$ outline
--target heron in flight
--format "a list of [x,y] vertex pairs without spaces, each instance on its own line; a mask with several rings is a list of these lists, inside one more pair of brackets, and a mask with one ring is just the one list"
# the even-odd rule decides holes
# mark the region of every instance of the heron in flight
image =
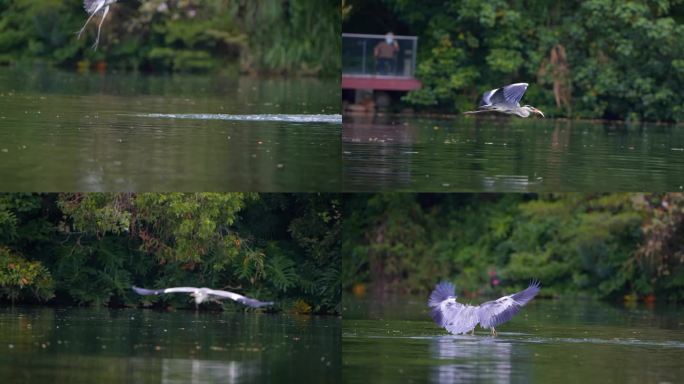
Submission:
[[438,284],[431,294],[428,302],[432,317],[437,324],[453,334],[464,334],[469,332],[473,335],[478,322],[481,328],[490,329],[493,336],[497,335],[495,327],[508,321],[526,304],[536,296],[540,289],[540,282],[532,281],[526,289],[508,296],[504,296],[496,300],[483,303],[478,306],[474,306],[457,302],[454,285],[448,282],[442,282]]
[[275,304],[272,302],[264,302],[243,296],[239,294],[228,291],[220,290],[216,290],[208,288],[182,287],[176,287],[154,290],[145,289],[134,286],[132,288],[138,295],[157,295],[169,293],[189,293],[194,299],[196,306],[205,301],[210,300],[214,301],[227,298],[253,308],[259,308],[265,306],[269,306]]
[[493,112],[513,115],[517,115],[521,117],[529,117],[533,112],[544,117],[543,112],[529,105],[520,106],[520,101],[528,87],[528,83],[516,83],[485,92],[477,110],[464,112],[464,114],[472,114],[489,112]]
[[79,40],[86,27],[92,18],[102,10],[102,17],[98,26],[97,37],[95,42],[92,47],[96,51],[99,43],[101,29],[105,19],[109,11],[111,5],[119,0],[84,0],[84,7],[87,13],[90,15],[85,23],[78,33]]

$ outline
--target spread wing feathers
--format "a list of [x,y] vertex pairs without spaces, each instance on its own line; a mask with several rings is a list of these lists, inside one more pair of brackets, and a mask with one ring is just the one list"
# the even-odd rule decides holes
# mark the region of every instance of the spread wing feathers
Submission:
[[447,331],[453,334],[460,334],[470,332],[475,328],[479,321],[478,307],[468,305],[464,305],[456,302],[455,304],[447,305],[443,306],[443,325]]
[[264,306],[273,305],[273,302],[264,302],[254,299],[243,296],[239,294],[227,291],[209,289],[207,292],[212,295],[217,296],[224,298],[228,298],[250,307],[257,308]]
[[442,302],[450,297],[456,297],[455,292],[455,287],[452,283],[444,281],[438,284],[432,292],[429,298],[428,305],[430,307],[435,307],[439,306]]
[[519,312],[521,308],[536,296],[540,289],[540,283],[537,281],[532,281],[528,287],[524,290],[511,295],[505,296],[494,301],[486,302],[480,305],[478,310],[479,314],[479,323],[484,328],[488,328],[495,327],[512,319],[513,316]]
[[174,293],[178,292],[189,293],[195,292],[198,288],[188,287],[178,287],[163,289],[151,290],[134,286],[132,288],[137,294],[144,295],[157,295],[167,293]]
[[163,293],[192,293],[198,290],[199,290],[199,288],[193,287],[171,287],[173,288],[168,288],[163,290]]
[[479,107],[494,105],[492,104],[503,104],[519,106],[519,103],[525,93],[529,83],[516,83],[485,92]]
[[498,89],[493,89],[495,90],[491,90],[484,93],[481,101],[479,106],[481,107],[485,106],[492,105],[492,102],[490,101],[491,97],[495,92]]
[[444,327],[444,318],[443,313],[441,308],[441,304],[450,297],[455,297],[455,288],[453,284],[449,282],[440,282],[435,288],[432,292],[430,296],[428,301],[428,305],[431,309],[431,316],[437,325]]
[[449,282],[440,282],[432,292],[428,301],[428,305],[431,309],[431,315],[436,324],[445,328],[451,333],[456,334],[465,333],[471,331],[478,324],[478,315],[477,308],[472,306],[459,303],[455,301],[455,286]]
[[132,288],[137,294],[142,295],[156,295],[164,293],[164,290],[151,290],[134,286],[132,286]]

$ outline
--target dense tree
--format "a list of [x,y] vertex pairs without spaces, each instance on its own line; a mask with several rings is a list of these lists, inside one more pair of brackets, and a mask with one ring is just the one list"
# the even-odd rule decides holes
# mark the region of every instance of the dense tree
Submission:
[[220,193],[67,193],[63,194],[0,194],[0,295],[13,300],[47,300],[55,296],[54,302],[74,302],[86,305],[132,305],[137,303],[187,305],[187,297],[141,298],[131,293],[130,285],[159,287],[185,285],[235,289],[247,294],[274,299],[281,309],[320,313],[336,312],[340,301],[339,202],[336,195],[307,195]]
[[[483,91],[509,83],[523,81],[532,83],[523,102],[539,107],[551,116],[569,116],[591,118],[684,121],[684,97],[680,91],[684,85],[684,51],[680,48],[684,37],[684,6],[681,0],[643,0],[635,1],[595,0],[556,2],[532,0],[521,1],[437,0],[418,1],[404,0],[381,0],[382,4],[393,11],[397,24],[408,26],[409,33],[418,34],[420,41],[417,74],[424,86],[404,99],[413,105],[425,108],[460,112],[473,108]],[[361,28],[354,16],[364,5],[353,1],[345,24]]]
[[581,293],[604,298],[654,295],[660,299],[684,300],[684,251],[681,240],[684,229],[684,199],[680,193],[667,194],[625,194],[481,195],[458,194],[450,195],[381,194],[351,196],[345,206],[343,254],[343,284],[348,288],[358,283],[370,283],[377,289],[399,291],[427,291],[441,278],[455,280],[460,287],[471,292],[500,291],[500,287],[491,284],[494,276],[509,290],[524,287],[532,277],[543,281],[545,293]]
[[338,2],[311,0],[266,0],[257,2],[241,0],[152,0],[116,3],[103,27],[103,37],[98,52],[90,49],[93,37],[88,33],[79,41],[74,34],[88,18],[82,6],[83,0],[53,0],[49,1],[17,0],[13,1],[0,1],[0,64],[39,60],[66,66],[88,67],[93,63],[105,63],[111,67],[129,69],[187,71],[240,71],[254,73],[288,73],[314,75],[336,75],[340,68],[339,49],[340,16]]

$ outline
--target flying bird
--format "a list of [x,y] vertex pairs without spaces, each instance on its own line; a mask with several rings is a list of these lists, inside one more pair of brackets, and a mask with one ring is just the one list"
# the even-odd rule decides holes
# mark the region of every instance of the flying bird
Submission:
[[475,306],[460,303],[456,301],[455,289],[454,285],[448,282],[440,282],[429,296],[428,305],[431,309],[431,315],[436,324],[444,328],[452,334],[464,334],[468,332],[473,332],[478,323],[483,329],[490,329],[493,336],[497,335],[495,327],[508,321],[525,305],[535,297],[540,289],[540,283],[534,279],[525,290],[491,301]]
[[464,114],[472,114],[488,112],[492,112],[513,115],[517,115],[521,117],[528,117],[533,113],[539,114],[544,118],[544,114],[540,110],[528,105],[520,106],[520,102],[528,87],[528,83],[516,83],[485,92],[480,103],[477,110],[464,112]]
[[101,29],[110,8],[110,5],[115,3],[119,0],[84,0],[84,7],[87,13],[90,15],[85,23],[78,33],[79,40],[86,27],[92,18],[102,10],[102,17],[98,26],[97,37],[95,42],[92,47],[96,51],[99,43]]
[[208,288],[182,287],[176,287],[154,290],[145,289],[134,286],[132,288],[138,295],[157,295],[169,293],[189,293],[194,299],[196,306],[207,300],[216,300],[228,298],[245,305],[254,308],[259,308],[265,306],[269,306],[275,304],[272,302],[264,302],[243,296],[239,294],[228,291],[220,290],[216,290]]

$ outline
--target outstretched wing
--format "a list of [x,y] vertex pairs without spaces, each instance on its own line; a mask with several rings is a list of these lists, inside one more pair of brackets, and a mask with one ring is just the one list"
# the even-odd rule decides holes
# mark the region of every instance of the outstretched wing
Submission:
[[478,315],[477,308],[469,305],[464,305],[455,301],[455,288],[453,284],[449,282],[440,282],[432,292],[428,301],[428,305],[431,309],[431,315],[436,324],[447,329],[450,333],[457,334],[469,332],[478,324]]
[[524,290],[511,295],[505,296],[494,301],[485,302],[478,307],[479,322],[483,328],[488,328],[495,327],[510,320],[513,316],[519,312],[521,308],[534,298],[540,290],[540,283],[537,281],[532,281],[528,287]]
[[478,107],[485,107],[491,105],[492,105],[491,98],[491,96],[499,89],[494,89],[484,93],[480,103]]
[[437,284],[435,288],[432,292],[428,301],[428,306],[431,307],[439,306],[442,302],[450,297],[456,297],[455,292],[455,287],[452,283],[444,281]]
[[138,294],[143,295],[156,295],[168,293],[179,293],[177,292],[186,293],[190,293],[195,292],[198,288],[190,287],[176,287],[164,289],[152,290],[141,288],[132,285],[132,289]]
[[[491,104],[503,104],[515,106],[519,106],[519,103],[526,91],[528,87],[528,83],[515,83],[497,89],[489,92],[493,92],[488,96],[487,101]],[[485,97],[487,94],[485,92]],[[483,99],[484,102],[484,96]]]
[[241,295],[233,292],[221,290],[217,290],[209,289],[208,293],[212,295],[231,299],[235,301],[253,308],[260,308],[258,307],[273,305],[273,302],[264,302]]
[[440,307],[442,303],[446,300],[451,297],[455,297],[455,288],[453,284],[449,282],[440,282],[435,288],[432,292],[430,296],[428,301],[428,305],[431,309],[431,315],[434,321],[440,326],[444,326],[444,320],[441,308]]

